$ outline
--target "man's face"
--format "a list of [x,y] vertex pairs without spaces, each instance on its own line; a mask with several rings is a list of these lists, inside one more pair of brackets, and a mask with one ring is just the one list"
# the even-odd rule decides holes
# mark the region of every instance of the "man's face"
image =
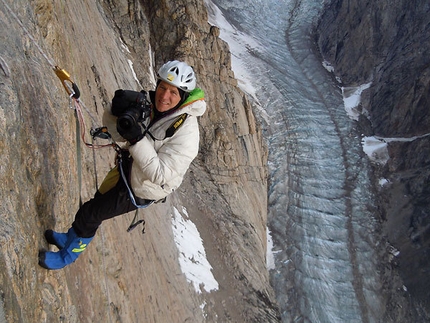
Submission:
[[178,88],[166,82],[161,81],[156,90],[155,97],[155,101],[156,109],[160,112],[165,112],[173,108],[180,102],[181,98]]

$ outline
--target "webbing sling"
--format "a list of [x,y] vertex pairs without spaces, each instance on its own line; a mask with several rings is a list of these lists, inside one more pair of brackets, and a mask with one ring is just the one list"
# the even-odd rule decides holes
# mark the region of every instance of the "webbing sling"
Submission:
[[123,158],[124,157],[120,156],[118,158],[118,167],[122,178],[126,186],[132,204],[138,208],[145,208],[149,206],[154,203],[154,200],[146,200],[148,203],[143,204],[139,204],[137,203],[133,192],[128,182],[128,180],[123,168]]

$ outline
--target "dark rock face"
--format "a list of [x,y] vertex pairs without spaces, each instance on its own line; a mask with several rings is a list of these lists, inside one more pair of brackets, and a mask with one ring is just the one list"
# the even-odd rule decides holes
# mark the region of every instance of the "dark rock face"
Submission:
[[369,2],[365,4],[353,1],[344,1],[338,0],[332,2],[325,12],[317,29],[322,31],[318,36],[318,44],[324,57],[336,66],[336,75],[340,77],[345,84],[352,85],[372,81],[373,85],[367,106],[375,133],[380,136],[393,137],[416,135],[422,135],[430,129],[430,118],[428,111],[429,82],[430,78],[428,74],[430,59],[426,53],[429,45],[428,36],[430,29],[428,14],[430,10],[428,1],[397,1]]
[[372,82],[370,89],[363,95],[362,106],[368,113],[368,119],[362,117],[361,124],[370,124],[365,135],[375,135],[387,138],[398,138],[388,144],[390,159],[385,167],[375,166],[375,176],[384,176],[391,183],[379,191],[379,204],[386,234],[389,241],[401,252],[395,264],[416,306],[430,309],[430,282],[428,278],[430,243],[430,201],[428,184],[430,175],[430,135],[430,57],[428,53],[430,49],[430,3],[426,1],[412,1],[404,0],[367,2],[335,0],[328,5],[317,27],[316,39],[321,55],[335,67],[335,73],[347,87]]

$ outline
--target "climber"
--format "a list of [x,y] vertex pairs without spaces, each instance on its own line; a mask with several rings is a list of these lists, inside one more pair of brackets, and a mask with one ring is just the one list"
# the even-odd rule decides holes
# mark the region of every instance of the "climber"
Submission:
[[45,230],[45,240],[59,248],[58,252],[39,251],[39,265],[47,269],[60,269],[74,262],[94,237],[97,230],[103,221],[162,200],[179,186],[192,161],[197,155],[199,147],[199,129],[197,117],[203,115],[206,109],[203,90],[196,88],[196,78],[192,67],[183,62],[169,61],[160,68],[155,91],[141,92],[117,90],[112,101],[111,107],[104,112],[103,120],[106,124],[112,137],[121,146],[119,164],[109,172],[92,199],[83,204],[76,213],[74,221],[66,233],[59,233],[52,230]]

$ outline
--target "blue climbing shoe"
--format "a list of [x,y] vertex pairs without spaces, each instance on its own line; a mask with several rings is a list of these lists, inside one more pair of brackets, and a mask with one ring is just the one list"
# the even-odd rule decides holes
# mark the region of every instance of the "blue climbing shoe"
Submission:
[[73,228],[70,228],[67,233],[67,240],[61,250],[57,252],[45,251],[39,251],[39,265],[45,268],[50,270],[61,269],[68,265],[72,263],[79,257],[80,253],[84,251],[93,238],[94,237],[86,238],[82,238],[77,235]]
[[59,250],[63,249],[67,241],[68,236],[67,233],[59,233],[49,229],[47,230],[46,230],[44,234],[45,238],[49,244],[55,245]]

